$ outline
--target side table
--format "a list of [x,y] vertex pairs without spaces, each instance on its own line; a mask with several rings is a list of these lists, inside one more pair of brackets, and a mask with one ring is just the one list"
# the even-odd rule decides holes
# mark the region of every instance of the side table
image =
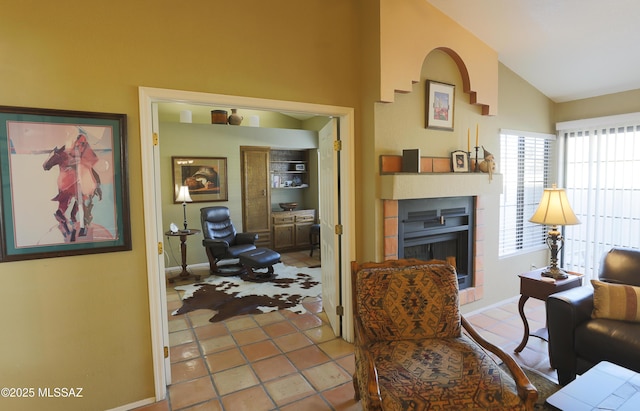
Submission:
[[524,312],[524,306],[529,297],[545,301],[549,295],[562,291],[582,286],[582,275],[577,273],[570,273],[567,279],[558,280],[548,277],[542,276],[542,272],[546,270],[546,268],[539,269],[525,273],[519,274],[520,280],[520,292],[521,296],[518,305],[518,309],[524,325],[524,333],[522,341],[514,351],[518,353],[522,351],[527,343],[530,335],[546,340],[548,335],[546,327],[531,334],[530,333],[528,321]]
[[186,240],[188,236],[201,233],[201,231],[197,229],[190,229],[187,231],[182,230],[177,232],[166,231],[165,235],[172,237],[179,237],[181,242],[180,246],[181,248],[182,267],[182,271],[179,275],[169,278],[169,283],[172,283],[177,280],[185,280],[193,277],[196,281],[200,280],[200,275],[191,274],[187,270],[187,249]]
[[640,388],[640,374],[628,369],[606,361],[602,361],[574,380],[547,398],[546,402],[556,409],[563,410],[640,410],[640,396],[638,392]]

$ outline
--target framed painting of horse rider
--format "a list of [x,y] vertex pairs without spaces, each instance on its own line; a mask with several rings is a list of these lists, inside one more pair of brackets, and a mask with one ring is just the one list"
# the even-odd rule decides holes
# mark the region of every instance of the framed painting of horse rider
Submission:
[[0,106],[0,172],[2,209],[0,213],[0,261],[7,261],[131,250],[131,242],[126,154],[126,114],[118,114]]

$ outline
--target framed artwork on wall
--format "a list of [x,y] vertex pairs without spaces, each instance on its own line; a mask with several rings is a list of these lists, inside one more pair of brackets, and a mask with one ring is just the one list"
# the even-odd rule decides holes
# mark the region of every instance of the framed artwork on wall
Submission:
[[469,172],[469,168],[468,153],[464,151],[460,150],[456,150],[451,153],[452,162],[452,166],[453,172]]
[[174,203],[182,203],[176,200],[181,186],[188,186],[192,202],[205,202],[228,201],[227,157],[172,157],[174,194]]
[[426,80],[426,128],[450,131],[454,130],[453,123],[454,125],[455,85]]
[[131,250],[126,143],[126,114],[117,114],[0,106],[0,170],[2,211],[0,215],[0,261],[10,261]]

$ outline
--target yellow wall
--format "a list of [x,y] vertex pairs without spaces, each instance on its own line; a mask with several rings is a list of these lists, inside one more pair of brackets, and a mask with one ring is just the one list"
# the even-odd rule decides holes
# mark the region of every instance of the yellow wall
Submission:
[[380,0],[380,21],[381,101],[393,101],[393,92],[398,91],[410,91],[412,83],[419,80],[420,72],[425,56],[433,50],[440,48],[446,49],[454,55],[464,71],[470,73],[463,84],[464,91],[473,93],[472,103],[483,105],[487,114],[494,115],[498,113],[497,95],[498,67],[497,52],[489,47],[426,1],[420,0],[412,0],[399,2],[394,0]]
[[357,11],[354,2],[339,0],[280,1],[242,0],[223,4],[206,0],[180,2],[164,0],[91,2],[76,0],[47,2],[29,1],[3,3],[0,21],[0,105],[124,113],[128,116],[128,162],[133,251],[0,264],[0,302],[2,333],[0,356],[0,386],[29,387],[84,387],[83,399],[0,399],[0,408],[16,410],[50,409],[70,410],[107,409],[154,396],[143,227],[138,97],[138,86],[188,90],[353,107],[359,109]]
[[[553,133],[553,121],[554,103],[501,63],[498,68],[500,113],[496,116],[481,115],[481,107],[470,103],[470,96],[463,91],[462,77],[454,60],[443,51],[434,50],[426,57],[421,71],[419,83],[413,85],[410,93],[396,93],[394,103],[379,103],[375,104],[376,156],[384,154],[401,155],[402,149],[420,148],[422,156],[448,157],[453,150],[467,150],[467,131],[471,133],[471,146],[475,144],[475,127],[479,126],[479,143],[499,159],[500,155],[499,130],[503,128],[544,133]],[[540,266],[546,265],[547,251],[543,251],[505,259],[498,258],[498,229],[485,228],[485,241],[482,248],[485,278],[484,297],[480,301],[464,306],[465,312],[518,295],[518,273],[528,271],[531,263]],[[454,131],[444,131],[425,128],[426,79],[455,85]],[[486,227],[499,227],[499,196],[485,196],[483,200],[485,204],[484,218]],[[376,240],[377,259],[383,259],[383,245],[381,240]],[[375,219],[377,228],[382,231],[382,213]]]
[[[499,130],[502,128],[534,132],[554,134],[553,115],[555,106],[552,101],[504,65],[499,64],[499,93],[498,98],[500,109],[496,117],[483,117],[480,127],[487,130],[488,136],[484,138],[487,149],[500,158]],[[519,292],[519,279],[517,274],[529,271],[532,264],[539,268],[548,264],[548,250],[544,249],[540,251],[503,258],[498,258],[499,198],[499,196],[485,198],[485,220],[483,254],[484,252],[484,299],[464,306],[463,310],[467,312],[517,296]]]
[[[0,105],[124,113],[128,116],[128,162],[133,251],[128,252],[27,261],[0,264],[0,308],[3,314],[0,359],[0,386],[27,387],[84,387],[83,399],[0,399],[0,407],[14,410],[41,409],[78,410],[111,408],[154,396],[153,385],[143,222],[138,101],[138,86],[175,89],[353,107],[356,114],[356,208],[358,212],[355,242],[359,260],[376,259],[381,245],[379,203],[371,177],[377,174],[378,154],[429,140],[439,153],[465,143],[459,132],[478,121],[486,146],[496,147],[496,130],[500,127],[549,132],[554,105],[498,63],[496,53],[421,0],[407,0],[395,11],[391,0],[275,0],[240,0],[223,4],[206,0],[180,2],[165,0],[90,2],[75,0],[52,2],[27,0],[5,3],[0,14]],[[374,102],[407,86],[419,79],[426,55],[426,76],[478,92],[478,103],[502,108],[499,117],[479,117],[479,109],[465,93],[459,97],[457,125],[451,141],[440,141],[441,134],[423,131],[419,113],[407,120],[395,119],[393,108],[381,108],[388,113],[377,112]],[[485,288],[516,290],[514,268],[496,260],[486,271]],[[468,66],[470,84],[465,85],[455,66],[443,56],[429,54],[435,45],[453,48]],[[394,131],[382,126],[378,135],[377,125],[388,115],[409,133],[392,135]],[[414,17],[404,19],[414,8],[434,25],[430,28]],[[422,43],[417,53],[412,47],[393,51],[404,42]],[[500,298],[492,293],[484,303]],[[387,138],[398,138],[400,143],[390,143]],[[421,84],[415,86],[418,93],[424,92]]]
[[[362,129],[359,135],[359,164],[360,176],[378,175],[379,153],[389,151],[388,138],[394,138],[396,147],[408,148],[405,144],[414,139],[417,131],[410,135],[405,134],[408,128],[422,128],[424,118],[418,127],[413,122],[401,126],[402,130],[390,130],[389,124],[399,125],[403,123],[404,117],[379,119],[377,101],[392,102],[405,93],[411,93],[416,87],[415,83],[423,81],[422,69],[425,59],[432,51],[442,49],[452,56],[452,74],[458,78],[456,94],[475,107],[475,112],[494,115],[498,113],[498,64],[497,53],[427,2],[420,0],[408,0],[401,2],[390,0],[377,0],[365,7],[367,17],[362,24],[362,62],[366,68],[362,77]],[[368,206],[359,215],[362,234],[358,239],[357,249],[359,258],[363,260],[382,260],[382,204],[377,199],[377,186],[357,181],[359,189]]]

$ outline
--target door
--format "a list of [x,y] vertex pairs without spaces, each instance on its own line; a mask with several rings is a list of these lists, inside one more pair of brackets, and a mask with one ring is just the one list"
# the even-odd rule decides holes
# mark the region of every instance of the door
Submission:
[[[157,131],[158,117],[152,114],[152,106],[159,102],[191,103],[216,107],[243,106],[272,111],[288,111],[327,116],[340,116],[341,141],[343,141],[343,149],[340,182],[344,194],[338,200],[342,202],[341,210],[344,229],[344,240],[338,245],[344,249],[341,258],[346,261],[342,264],[345,273],[349,270],[349,261],[355,257],[355,241],[348,241],[354,234],[355,211],[353,205],[355,192],[353,181],[354,176],[353,157],[354,114],[352,108],[223,95],[187,91],[139,87],[140,137],[142,168],[142,190],[144,207],[145,251],[147,259],[147,274],[149,293],[149,301],[153,370],[156,402],[166,398],[166,375],[170,376],[170,362],[162,353],[168,350],[168,329],[165,322],[167,318],[165,283],[158,281],[159,273],[164,273],[164,263],[161,249],[163,232],[160,170],[158,158],[158,143],[153,143],[153,130]],[[343,338],[350,342],[353,337],[350,308],[348,304],[345,309]],[[350,281],[342,281],[346,297],[349,297]],[[325,236],[325,240],[335,241],[330,230],[330,234]]]
[[241,147],[242,191],[243,207],[243,231],[257,233],[259,237],[256,246],[271,248],[271,212],[269,162],[269,147]]
[[334,150],[334,141],[338,141],[337,120],[333,117],[327,125],[319,131],[319,164],[320,208],[319,212],[320,220],[320,234],[321,239],[320,252],[321,257],[322,297],[323,307],[336,336],[340,336],[342,327],[341,320],[337,310],[342,305],[340,268],[341,257],[339,237],[336,233],[336,226],[340,223],[339,214],[339,151]]
[[[163,240],[162,233],[166,230],[163,230],[161,217],[162,215],[161,206],[162,202],[161,195],[160,167],[159,130],[158,107],[157,103],[153,103],[151,108],[152,110],[152,130],[154,135],[157,136],[157,142],[153,147],[152,159],[154,171],[153,176],[155,203],[156,211],[155,215],[156,219],[156,231],[158,235],[157,242],[159,248],[157,262],[158,266],[157,285],[161,295],[166,296],[166,283],[164,259],[164,253],[160,251]],[[162,315],[161,320],[162,328],[161,332],[163,341],[163,347],[165,347],[164,363],[165,379],[166,386],[172,384],[171,371],[171,361],[168,348],[170,346],[169,335],[168,319],[167,315]],[[160,298],[160,308],[162,314],[167,313],[167,302],[166,298]]]

